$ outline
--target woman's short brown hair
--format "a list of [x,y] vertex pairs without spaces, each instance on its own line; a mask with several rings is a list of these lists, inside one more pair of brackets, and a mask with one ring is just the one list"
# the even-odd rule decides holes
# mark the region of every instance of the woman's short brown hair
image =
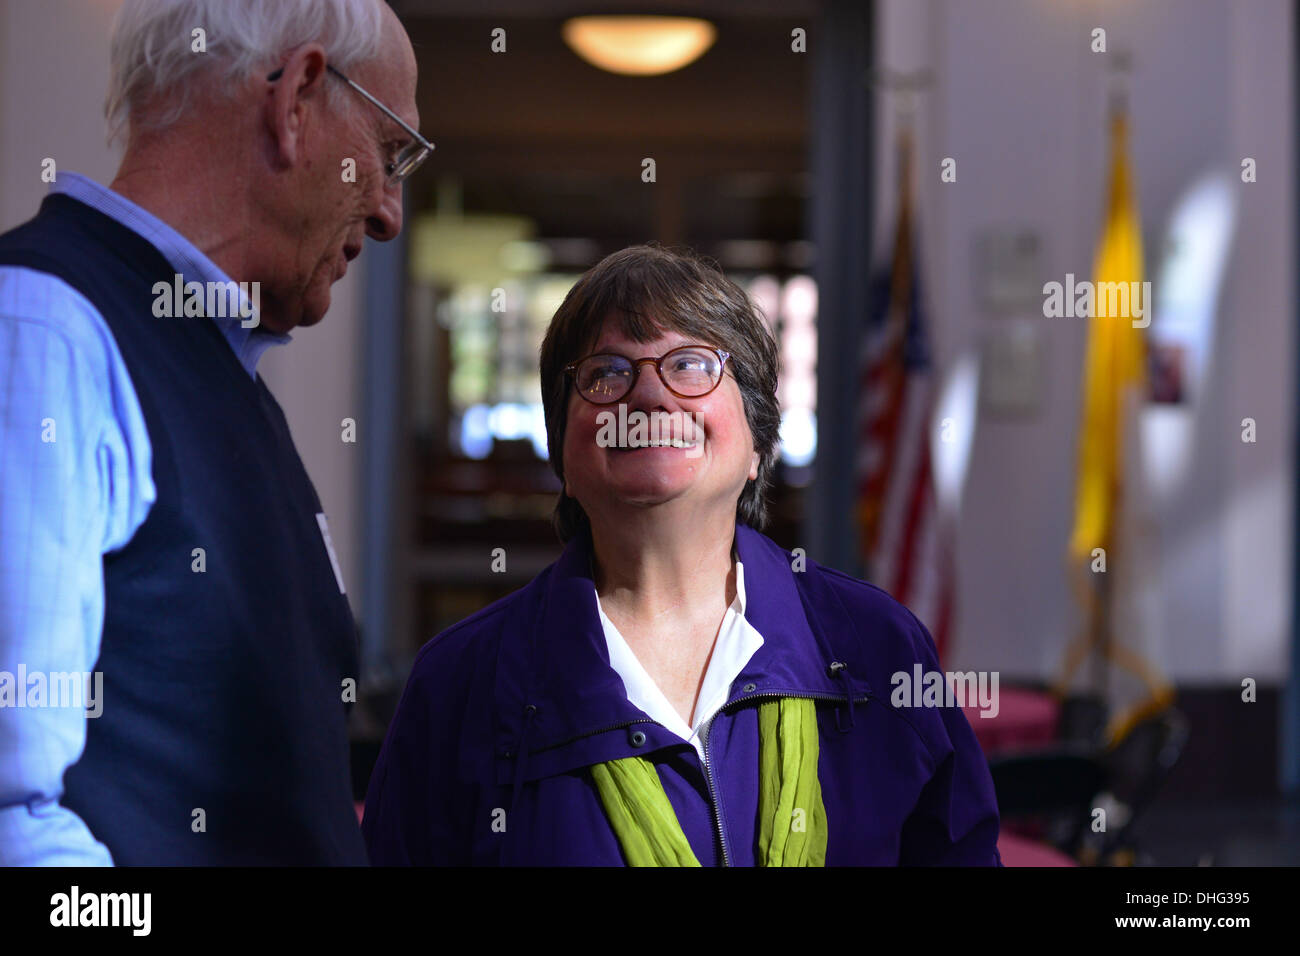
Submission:
[[[564,481],[563,452],[570,382],[564,366],[590,353],[606,321],[615,321],[624,335],[637,342],[651,342],[669,330],[679,332],[698,342],[729,351],[728,365],[738,385],[759,464],[757,478],[746,483],[737,503],[736,520],[760,530],[767,524],[766,496],[778,454],[780,411],[776,393],[779,359],[775,338],[749,296],[711,261],[653,243],[629,247],[607,256],[578,279],[552,319],[540,350],[540,377],[551,465],[557,476]],[[561,490],[553,521],[561,540],[567,541],[585,528],[589,519],[577,501]]]

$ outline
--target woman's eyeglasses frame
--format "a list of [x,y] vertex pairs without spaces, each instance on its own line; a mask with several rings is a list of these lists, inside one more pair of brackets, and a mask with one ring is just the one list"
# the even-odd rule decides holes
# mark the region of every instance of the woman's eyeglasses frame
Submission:
[[[653,365],[661,382],[668,391],[678,398],[687,399],[703,398],[716,390],[725,376],[727,360],[731,357],[731,353],[716,347],[697,344],[688,344],[676,347],[657,357],[644,357],[633,359],[615,352],[595,352],[581,358],[564,367],[563,371],[572,382],[578,395],[586,401],[595,405],[612,405],[624,398],[635,389],[642,365]],[[709,389],[698,394],[685,394],[672,387],[663,373],[663,361],[675,353],[684,350],[703,350],[717,355],[719,359],[718,378]],[[598,401],[585,394],[577,385],[577,369],[586,361],[601,356],[610,356],[628,361],[632,366],[632,375],[626,390],[608,401]]]

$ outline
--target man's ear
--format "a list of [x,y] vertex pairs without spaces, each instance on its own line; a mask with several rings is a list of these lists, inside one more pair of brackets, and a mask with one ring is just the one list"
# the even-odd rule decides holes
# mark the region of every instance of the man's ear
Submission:
[[267,95],[264,107],[265,126],[270,138],[272,159],[277,168],[289,168],[300,163],[310,110],[320,108],[324,100],[325,85],[329,80],[326,68],[327,60],[323,46],[313,43],[297,48],[282,65],[279,79],[267,82]]

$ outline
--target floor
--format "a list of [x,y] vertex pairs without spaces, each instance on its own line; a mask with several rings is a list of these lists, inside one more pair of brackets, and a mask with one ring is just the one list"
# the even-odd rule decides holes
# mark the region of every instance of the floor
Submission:
[[1138,865],[1173,866],[1300,866],[1300,802],[1287,803],[1280,800],[1235,804],[1155,806],[1135,824],[1135,837],[1140,850]]

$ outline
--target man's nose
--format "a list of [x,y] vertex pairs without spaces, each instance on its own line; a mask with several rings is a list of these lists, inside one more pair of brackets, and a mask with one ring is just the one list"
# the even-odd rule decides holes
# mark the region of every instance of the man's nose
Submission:
[[367,236],[378,241],[386,241],[396,238],[401,230],[403,222],[402,201],[402,186],[385,186],[381,203],[375,213],[367,218]]

